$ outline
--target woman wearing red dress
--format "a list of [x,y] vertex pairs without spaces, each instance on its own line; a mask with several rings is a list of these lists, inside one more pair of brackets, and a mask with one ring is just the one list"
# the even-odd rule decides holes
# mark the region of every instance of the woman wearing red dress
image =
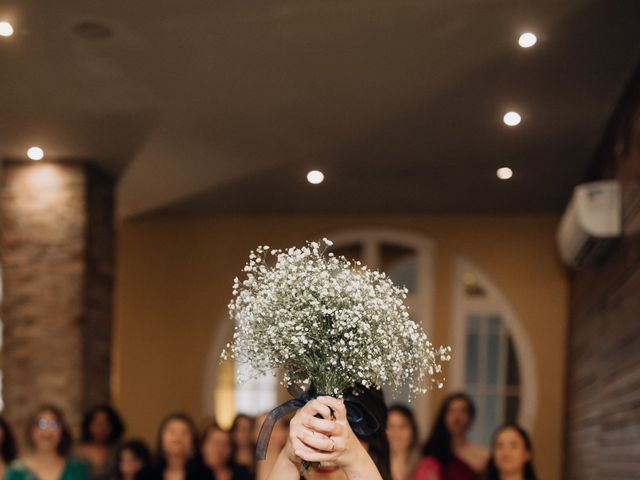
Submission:
[[486,467],[489,456],[487,449],[468,440],[466,436],[473,422],[475,415],[475,407],[470,397],[465,394],[457,393],[446,398],[440,410],[430,435],[423,449],[423,457],[414,475],[413,480],[477,480]]

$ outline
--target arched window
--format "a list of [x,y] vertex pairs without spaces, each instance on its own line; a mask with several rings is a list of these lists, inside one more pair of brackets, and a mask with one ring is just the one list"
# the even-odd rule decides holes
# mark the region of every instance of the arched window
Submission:
[[486,275],[468,260],[458,257],[455,262],[453,312],[453,343],[456,348],[452,364],[451,389],[466,391],[474,399],[477,409],[477,417],[470,435],[474,441],[488,445],[492,434],[497,427],[506,422],[517,422],[531,430],[535,416],[537,387],[534,360],[528,337],[515,312],[501,292]]

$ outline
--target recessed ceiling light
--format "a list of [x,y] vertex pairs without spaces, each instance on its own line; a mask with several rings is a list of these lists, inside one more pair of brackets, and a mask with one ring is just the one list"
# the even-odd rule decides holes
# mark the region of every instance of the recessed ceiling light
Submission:
[[28,158],[35,161],[40,160],[44,157],[44,150],[40,147],[36,146],[32,146],[27,150],[27,154]]
[[14,30],[10,23],[5,21],[1,21],[0,24],[0,36],[7,37],[13,36]]
[[319,184],[323,182],[324,180],[324,175],[321,171],[315,170],[311,170],[313,171],[308,172],[307,177],[308,182],[312,184]]
[[519,45],[523,48],[529,48],[533,46],[537,43],[537,39],[536,35],[530,32],[526,32],[526,33],[521,34],[518,40]]
[[504,123],[509,126],[516,126],[521,123],[522,118],[521,117],[517,112],[511,111],[505,114],[503,118]]
[[497,177],[502,180],[507,180],[513,177],[513,172],[511,168],[507,167],[501,167],[503,168],[499,168],[496,172]]

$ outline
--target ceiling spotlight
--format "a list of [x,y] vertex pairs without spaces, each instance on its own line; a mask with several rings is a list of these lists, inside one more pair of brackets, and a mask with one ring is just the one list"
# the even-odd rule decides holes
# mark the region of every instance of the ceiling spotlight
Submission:
[[499,168],[496,172],[497,177],[502,180],[507,180],[513,177],[513,172],[511,168],[507,167],[501,167],[503,168]]
[[319,184],[323,182],[324,180],[324,175],[321,171],[315,170],[311,170],[313,171],[308,172],[307,177],[308,182],[312,184]]
[[36,161],[41,160],[44,156],[44,151],[42,148],[35,146],[31,146],[27,151],[27,155],[29,159]]
[[519,113],[511,111],[506,113],[503,118],[504,123],[508,126],[516,126],[521,123],[522,118],[521,117]]
[[0,24],[0,36],[7,37],[13,36],[14,30],[10,23],[5,21],[1,21]]
[[519,45],[523,48],[529,48],[533,46],[537,43],[537,38],[535,34],[528,32],[521,34],[518,40]]

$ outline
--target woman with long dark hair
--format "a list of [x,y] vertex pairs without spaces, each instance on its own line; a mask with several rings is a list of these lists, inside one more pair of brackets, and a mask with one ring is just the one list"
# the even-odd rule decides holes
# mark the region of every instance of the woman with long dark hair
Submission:
[[267,480],[299,480],[303,461],[313,465],[303,473],[305,480],[390,480],[389,449],[386,433],[387,410],[381,391],[374,389],[368,389],[358,395],[357,399],[377,420],[379,427],[375,432],[369,435],[357,436],[350,425],[347,416],[347,408],[343,400],[327,396],[322,396],[310,401],[295,414],[291,421],[289,437]]
[[134,439],[121,444],[116,453],[116,463],[115,480],[138,480],[145,477],[144,475],[149,467],[151,456],[148,447],[143,441]]
[[81,442],[77,449],[76,455],[86,461],[90,468],[90,475],[92,480],[108,480],[113,476],[116,464],[115,458],[116,450],[125,430],[124,424],[119,414],[110,405],[99,405],[85,413],[82,423],[82,433]]
[[255,472],[255,445],[253,441],[253,437],[255,422],[254,418],[244,414],[237,414],[233,422],[230,431],[232,439],[233,450],[232,454],[233,460],[236,464],[241,465],[251,472]]
[[203,465],[200,454],[197,429],[192,419],[187,415],[180,413],[175,413],[166,417],[160,424],[157,440],[156,459],[147,476],[153,480],[213,480],[213,473]]
[[0,478],[4,478],[7,467],[17,458],[17,444],[12,429],[4,417],[0,416]]
[[537,476],[533,464],[533,449],[531,440],[525,430],[518,426],[513,424],[508,424],[499,428],[495,433],[493,438],[491,456],[487,469],[486,480],[537,480]]
[[69,457],[72,444],[72,437],[61,410],[51,405],[46,405],[39,408],[27,423],[26,438],[29,454],[14,463],[7,471],[4,480],[88,480],[88,469],[84,463]]
[[423,448],[423,458],[418,467],[414,476],[414,480],[476,480],[485,469],[489,455],[487,449],[468,440],[466,436],[475,418],[475,407],[470,397],[462,393],[457,393],[449,396],[444,400],[429,437]]
[[390,458],[391,474],[392,480],[410,480],[419,460],[418,441],[418,432],[417,423],[414,414],[410,409],[400,404],[389,407],[388,414],[386,432],[390,449]]
[[233,458],[233,449],[231,432],[223,429],[215,423],[210,423],[204,430],[201,441],[201,449],[204,464],[214,473],[215,480],[252,480],[254,477],[249,470],[243,466],[236,463]]

